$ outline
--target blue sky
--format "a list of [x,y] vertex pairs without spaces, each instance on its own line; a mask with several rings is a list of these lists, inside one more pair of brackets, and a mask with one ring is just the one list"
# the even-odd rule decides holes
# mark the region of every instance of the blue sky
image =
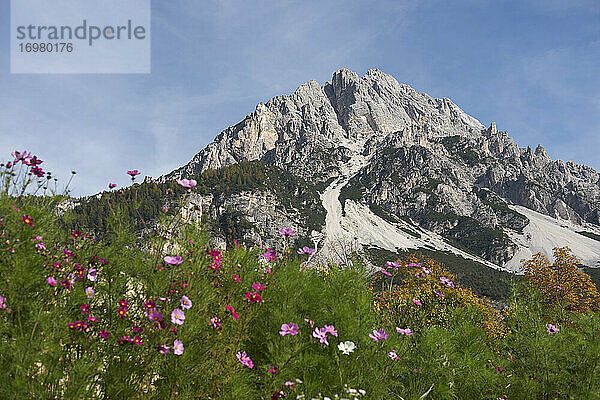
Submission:
[[5,160],[12,149],[29,149],[46,162],[42,165],[67,181],[73,168],[78,172],[72,187],[76,195],[90,194],[104,189],[109,181],[124,185],[128,184],[127,169],[139,169],[143,175],[158,176],[184,164],[226,127],[235,124],[254,109],[257,103],[290,92],[312,78],[324,84],[335,70],[345,66],[362,76],[368,68],[378,68],[400,81],[435,97],[448,97],[485,125],[495,120],[499,129],[508,131],[521,147],[543,144],[553,159],[573,160],[600,169],[600,5],[597,0],[466,1],[232,1],[154,0],[152,7],[152,73],[148,75],[10,75],[9,0],[0,0],[0,105],[0,148]]

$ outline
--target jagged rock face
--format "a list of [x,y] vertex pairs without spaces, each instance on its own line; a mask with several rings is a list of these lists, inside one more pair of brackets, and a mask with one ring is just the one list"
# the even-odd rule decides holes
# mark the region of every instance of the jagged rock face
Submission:
[[[226,129],[188,164],[161,179],[192,176],[208,169],[216,169],[246,160],[258,160],[275,165],[312,183],[325,186],[335,178],[341,179],[351,169],[353,175],[341,190],[340,201],[350,198],[397,216],[409,216],[423,227],[435,232],[500,265],[515,254],[517,247],[505,232],[521,232],[528,222],[526,217],[509,208],[504,199],[558,219],[566,219],[575,224],[587,223],[600,225],[600,174],[589,167],[572,162],[552,161],[543,147],[520,149],[506,132],[498,131],[494,122],[488,129],[448,99],[435,99],[398,82],[392,77],[378,70],[370,70],[362,78],[353,72],[342,69],[333,74],[332,80],[321,87],[315,80],[305,83],[289,96],[280,96],[257,106],[256,110],[235,126]],[[346,164],[358,153],[365,161],[356,172]],[[239,209],[256,218],[256,211],[239,204]]]

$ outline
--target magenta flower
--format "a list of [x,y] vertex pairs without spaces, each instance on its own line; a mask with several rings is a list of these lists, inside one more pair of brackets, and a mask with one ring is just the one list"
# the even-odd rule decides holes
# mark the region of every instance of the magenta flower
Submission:
[[2,296],[0,296],[0,309],[4,309],[7,308],[6,302],[6,298]]
[[106,329],[102,329],[99,333],[102,338],[105,339],[109,338],[111,336],[110,331],[109,333]]
[[88,321],[92,322],[96,322],[99,320],[96,317],[89,315],[87,319]]
[[135,336],[135,339],[134,337],[133,342],[137,345],[142,345],[142,340],[140,336]]
[[93,298],[95,293],[93,288],[91,287],[87,287],[85,290],[85,292],[88,298],[91,299]]
[[291,322],[288,324],[283,324],[282,323],[280,332],[279,332],[281,336],[291,335],[294,336],[298,334],[299,332],[299,328],[297,324]]
[[233,307],[229,305],[225,306],[225,307],[230,313],[231,311],[232,316],[234,320],[238,320],[238,313],[234,311]]
[[241,278],[238,275],[234,274],[233,273],[232,277],[235,282],[241,282]]
[[397,332],[402,335],[413,335],[413,333],[410,328],[403,329],[398,327],[396,327]]
[[256,291],[260,291],[265,289],[267,288],[263,285],[259,283],[254,283],[253,285],[252,283],[252,288],[256,290]]
[[189,309],[192,307],[192,303],[190,299],[186,296],[182,296],[181,300],[180,301],[182,309]]
[[116,187],[117,185],[113,183],[109,183],[108,187],[110,188],[108,189],[112,189]]
[[276,253],[273,249],[269,248],[266,252],[262,254],[262,258],[263,256],[265,258],[267,262],[277,261],[277,257]]
[[329,345],[328,341],[327,340],[327,333],[324,328],[320,329],[316,327],[312,334],[312,336],[320,340],[320,343],[324,343],[325,345]]
[[143,332],[143,328],[138,326],[133,326],[132,329],[133,332],[136,333],[141,333]]
[[435,288],[433,291],[436,295],[437,296],[443,298],[445,297],[445,295],[437,290]]
[[22,216],[22,222],[29,226],[34,226],[34,221],[28,214]]
[[72,281],[68,279],[66,280],[64,280],[60,281],[61,285],[66,289],[70,291],[71,291],[72,287]]
[[291,228],[281,228],[280,230],[279,228],[279,233],[286,237],[294,236],[297,233]]
[[143,307],[148,309],[150,310],[154,310],[152,309],[156,308],[156,304],[152,301],[150,300],[148,300],[143,303]]
[[301,248],[296,252],[300,255],[306,254],[311,255],[315,253],[315,249],[306,246]]
[[131,170],[127,171],[127,174],[131,176],[132,178],[132,179],[136,176],[140,174],[141,173],[137,170]]
[[373,330],[373,333],[370,333],[369,336],[371,338],[376,342],[380,340],[385,340],[388,338],[389,334],[385,332],[384,328],[379,330]]
[[244,297],[247,300],[251,303],[257,303],[261,301],[262,300],[262,296],[256,292],[247,292]]
[[418,299],[413,299],[413,303],[419,306],[423,305],[422,304]]
[[48,278],[47,276],[46,282],[51,286],[55,286],[57,285],[57,281],[54,277],[50,276]]
[[169,353],[170,348],[168,346],[164,345],[160,345],[158,346],[160,354],[165,354]]
[[164,260],[165,263],[172,265],[176,265],[180,264],[184,261],[182,257],[180,256],[165,256],[163,260]]
[[268,371],[268,373],[271,373],[273,375],[277,375],[278,373],[278,366],[276,365],[273,366],[272,365]]
[[91,281],[93,282],[96,281],[97,277],[97,270],[94,268],[90,268],[88,271],[87,278]]
[[423,264],[419,263],[411,263],[407,264],[407,267],[419,267]]
[[389,272],[383,269],[382,269],[378,271],[388,276],[392,276],[393,275]]
[[196,180],[190,179],[192,180],[184,179],[178,179],[177,182],[180,185],[186,188],[191,189],[191,188],[196,186],[197,184]]
[[311,327],[311,328],[314,327],[314,321],[311,320],[307,318],[306,319],[305,317],[304,322],[308,323]]
[[240,363],[245,366],[251,369],[254,367],[253,362],[248,356],[245,351],[241,351],[243,352],[238,352],[236,355]]
[[386,262],[385,266],[388,268],[397,270],[400,267],[400,263],[397,261],[390,261]]
[[89,314],[90,310],[89,312],[89,305],[87,304],[82,304],[81,303],[80,308],[83,313]]
[[555,334],[559,332],[559,329],[555,326],[552,324],[546,324],[546,329],[547,333],[551,335]]
[[46,250],[46,247],[44,243],[36,243],[35,246],[36,249],[41,250]]
[[178,325],[182,325],[184,323],[185,317],[184,313],[182,310],[178,309],[174,309],[171,314],[171,322]]
[[333,325],[324,325],[324,328],[325,332],[330,334],[336,337],[338,337],[338,333],[335,329]]

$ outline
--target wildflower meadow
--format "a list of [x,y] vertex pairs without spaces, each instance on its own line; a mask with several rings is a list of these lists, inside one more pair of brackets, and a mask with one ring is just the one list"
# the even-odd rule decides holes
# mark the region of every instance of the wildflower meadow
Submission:
[[[236,241],[226,249],[216,247],[203,225],[187,222],[177,210],[197,184],[193,176],[176,181],[182,193],[169,192],[158,220],[141,235],[134,233],[132,215],[107,198],[108,224],[100,237],[82,226],[72,230],[70,209],[61,206],[68,198],[68,185],[59,191],[57,180],[42,167],[47,164],[30,153],[15,151],[0,170],[0,399],[382,399],[600,399],[600,294],[568,248],[556,249],[553,261],[540,254],[523,263],[523,275],[513,277],[510,298],[499,308],[458,283],[457,278],[432,259],[413,255],[368,269],[357,255],[348,255],[348,265],[332,264],[313,269],[308,261],[315,249],[296,244],[294,227],[279,227],[287,246],[278,248],[245,245]],[[133,186],[140,171],[128,170]],[[107,189],[119,193],[117,186],[107,180]]]

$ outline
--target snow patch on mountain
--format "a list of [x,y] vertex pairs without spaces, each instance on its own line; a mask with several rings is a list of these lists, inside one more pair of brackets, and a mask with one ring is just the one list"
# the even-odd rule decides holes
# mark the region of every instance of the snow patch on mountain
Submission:
[[597,233],[595,229],[590,227],[586,229],[567,220],[559,220],[519,205],[509,205],[510,208],[526,216],[530,222],[524,229],[522,233],[506,231],[510,238],[518,245],[519,249],[512,259],[505,263],[504,268],[516,272],[520,271],[521,260],[531,258],[534,253],[544,253],[551,261],[553,258],[553,248],[568,246],[576,256],[582,260],[583,264],[592,267],[600,267],[600,242],[577,233],[585,230]]

